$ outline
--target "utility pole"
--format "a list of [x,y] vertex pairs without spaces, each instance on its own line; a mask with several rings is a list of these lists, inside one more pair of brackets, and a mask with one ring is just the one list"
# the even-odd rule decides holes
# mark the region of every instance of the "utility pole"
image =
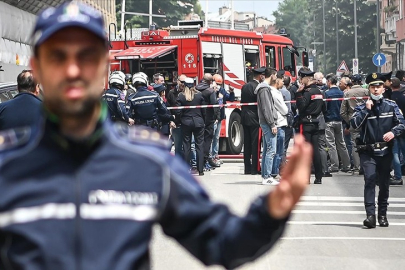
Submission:
[[358,59],[358,51],[357,34],[357,3],[356,5],[357,0],[354,0],[354,29],[355,45],[355,57],[353,58]]
[[[377,29],[376,34],[377,32],[377,38],[376,42],[377,46],[377,53],[380,53],[380,0],[377,0],[376,4],[377,8]],[[380,74],[381,70],[381,67],[379,66],[377,70]]]
[[149,26],[152,25],[153,20],[152,19],[153,14],[152,9],[152,0],[149,0]]
[[325,0],[322,0],[322,4],[323,22],[323,73],[326,74],[326,35],[325,18]]
[[339,66],[339,35],[338,18],[338,11],[337,0],[335,6],[336,23],[336,68],[340,67]]

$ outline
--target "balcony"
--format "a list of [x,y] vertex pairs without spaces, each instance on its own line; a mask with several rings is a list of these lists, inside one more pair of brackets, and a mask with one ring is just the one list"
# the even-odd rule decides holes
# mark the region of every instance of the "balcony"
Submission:
[[388,33],[395,33],[396,31],[396,23],[398,19],[399,21],[399,14],[395,13],[393,13],[388,16],[385,21],[385,32]]

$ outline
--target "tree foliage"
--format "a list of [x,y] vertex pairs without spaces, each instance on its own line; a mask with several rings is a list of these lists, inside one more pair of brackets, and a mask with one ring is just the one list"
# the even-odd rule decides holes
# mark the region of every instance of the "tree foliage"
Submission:
[[[203,16],[202,10],[198,0],[153,0],[152,5],[152,13],[155,14],[165,15],[165,18],[157,17],[153,17],[153,21],[159,28],[163,27],[167,27],[171,25],[177,25],[178,20],[183,20],[185,16],[193,12],[201,16]],[[125,8],[126,12],[149,13],[149,0],[126,0]],[[125,17],[125,22],[130,24],[133,28],[140,27],[147,28],[149,23],[149,16],[132,15],[126,14]],[[116,0],[117,19],[118,23],[121,21],[121,9],[123,0]]]
[[[352,60],[355,56],[354,15],[354,0],[324,0],[325,6],[325,44],[326,48],[324,57],[323,45],[313,45],[314,42],[323,42],[323,13],[321,0],[285,0],[273,14],[276,18],[276,27],[285,27],[296,44],[306,46],[311,53],[316,48],[316,64],[315,69],[319,70],[325,73],[335,72],[341,61],[345,60],[350,69],[352,65]],[[357,31],[358,35],[357,42],[358,46],[359,72],[368,73],[376,70],[375,66],[372,63],[372,57],[376,52],[376,29],[377,25],[376,16],[376,8],[375,3],[368,4],[366,0],[357,0]],[[326,70],[323,70],[324,59],[326,60]],[[336,13],[338,17],[338,22],[336,26]],[[340,50],[337,54],[337,46]],[[307,2],[307,6],[302,2]]]

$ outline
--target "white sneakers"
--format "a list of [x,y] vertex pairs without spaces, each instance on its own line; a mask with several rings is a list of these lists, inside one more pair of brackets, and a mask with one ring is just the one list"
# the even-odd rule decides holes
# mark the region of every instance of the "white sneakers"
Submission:
[[279,184],[279,180],[278,182],[275,178],[272,177],[268,177],[270,178],[262,178],[262,180],[261,184],[264,185],[268,185],[275,186]]

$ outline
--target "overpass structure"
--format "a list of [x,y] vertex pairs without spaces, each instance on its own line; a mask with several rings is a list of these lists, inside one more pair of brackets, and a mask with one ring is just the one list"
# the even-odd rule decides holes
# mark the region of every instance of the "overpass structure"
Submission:
[[[0,64],[2,71],[0,71],[0,82],[8,82],[15,81],[18,74],[24,69],[29,68],[29,59],[31,55],[30,37],[32,29],[34,26],[37,14],[42,10],[51,6],[56,6],[67,0],[0,0]],[[103,14],[106,25],[116,21],[115,0],[80,0],[98,9]]]

